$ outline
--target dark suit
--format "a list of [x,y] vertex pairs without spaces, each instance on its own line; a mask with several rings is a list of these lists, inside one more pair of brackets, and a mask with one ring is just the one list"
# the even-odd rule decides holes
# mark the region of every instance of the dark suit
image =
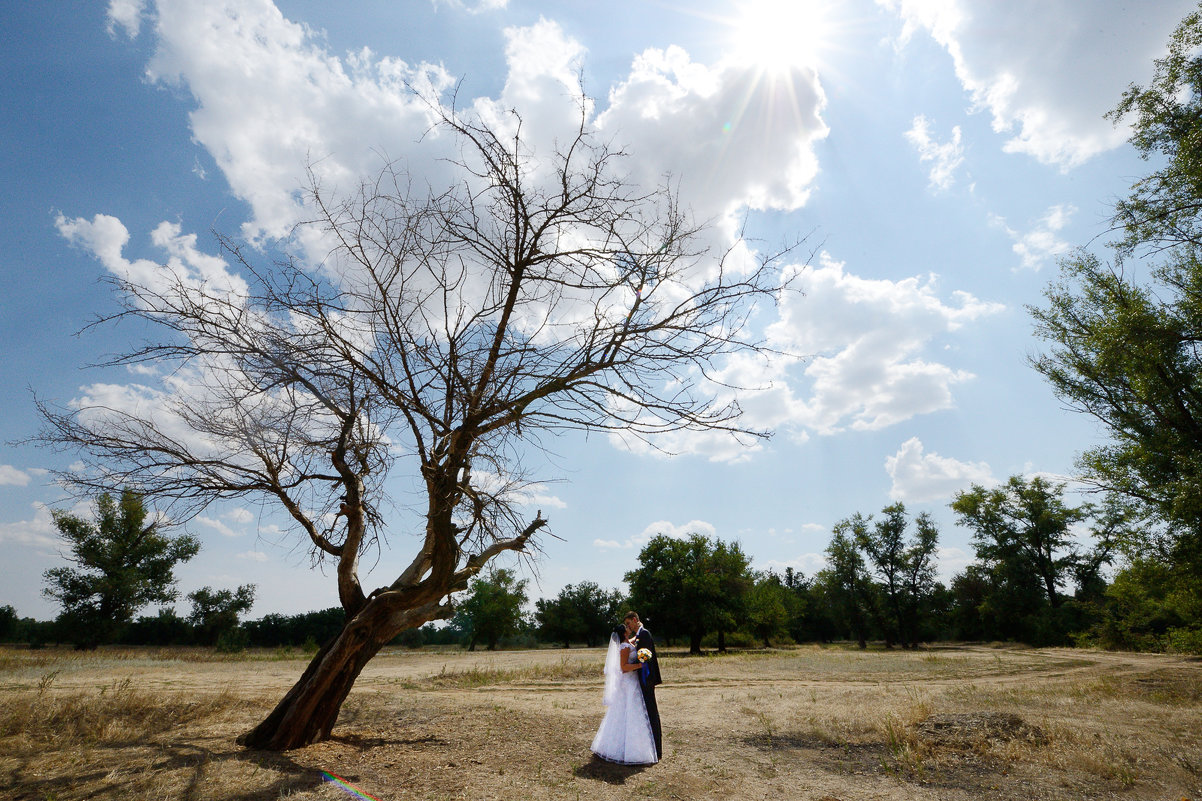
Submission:
[[636,637],[636,649],[646,648],[650,650],[653,657],[638,670],[639,678],[647,712],[652,728],[658,758],[662,758],[662,743],[661,728],[654,690],[655,686],[662,683],[659,662],[653,637],[647,629],[640,627]]

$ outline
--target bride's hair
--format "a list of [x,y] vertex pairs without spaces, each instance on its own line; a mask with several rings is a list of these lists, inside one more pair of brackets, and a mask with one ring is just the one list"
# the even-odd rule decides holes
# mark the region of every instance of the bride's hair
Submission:
[[617,625],[611,633],[618,636],[619,640],[625,639],[626,632],[625,626],[621,625]]

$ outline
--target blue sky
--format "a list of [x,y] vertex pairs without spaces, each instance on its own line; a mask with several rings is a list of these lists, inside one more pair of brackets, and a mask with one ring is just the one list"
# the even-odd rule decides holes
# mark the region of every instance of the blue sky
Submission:
[[[946,508],[955,491],[1018,473],[1068,476],[1076,454],[1097,440],[1092,423],[1063,409],[1025,360],[1037,348],[1023,304],[1038,303],[1059,256],[1074,246],[1103,243],[1109,206],[1147,168],[1103,115],[1130,82],[1145,82],[1173,27],[1194,3],[1042,0],[988,4],[962,0],[539,3],[516,0],[323,3],[308,1],[115,0],[110,4],[7,4],[0,90],[3,194],[0,384],[0,602],[42,619],[56,611],[40,593],[43,571],[63,562],[48,510],[75,506],[46,473],[74,459],[20,443],[38,429],[32,394],[63,403],[104,393],[117,401],[162,376],[83,367],[138,341],[142,332],[128,325],[79,330],[116,304],[102,277],[165,262],[227,270],[210,231],[244,235],[267,245],[296,220],[306,157],[348,180],[369,175],[382,154],[419,159],[420,128],[401,80],[421,75],[459,82],[460,104],[517,108],[535,137],[553,130],[579,74],[594,103],[591,122],[626,147],[634,176],[677,176],[684,201],[723,238],[727,220],[746,217],[749,232],[769,242],[805,233],[817,250],[801,275],[806,295],[757,320],[773,338],[809,358],[772,367],[772,389],[745,399],[749,424],[775,429],[775,438],[753,449],[713,437],[666,440],[672,459],[598,435],[558,438],[538,502],[554,533],[530,576],[535,597],[584,579],[618,587],[650,535],[697,532],[740,542],[758,566],[816,571],[835,521],[900,500],[940,521],[944,578],[971,560],[969,539]],[[336,605],[332,573],[311,569],[305,547],[270,511],[249,504],[211,507],[188,526],[205,544],[200,556],[180,569],[180,590],[257,584],[255,616]],[[368,588],[391,581],[412,555],[414,521],[398,513],[385,552],[364,562]]]

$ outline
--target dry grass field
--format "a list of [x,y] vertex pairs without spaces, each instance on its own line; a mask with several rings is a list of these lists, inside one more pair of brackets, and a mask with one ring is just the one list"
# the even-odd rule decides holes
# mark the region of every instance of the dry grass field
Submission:
[[1202,801],[1202,661],[1168,656],[1066,650],[966,647],[890,652],[805,647],[796,649],[694,657],[668,650],[661,655],[665,684],[657,691],[665,733],[663,762],[642,769],[597,762],[587,750],[601,717],[601,650],[499,652],[385,651],[370,664],[346,704],[333,740],[283,754],[245,751],[233,739],[263,716],[304,668],[302,653],[264,652],[225,657],[201,651],[116,649],[84,654],[63,650],[0,649],[0,798],[34,801],[77,799],[334,799],[351,797],[324,774],[335,774],[378,799],[614,799],[635,796],[665,799],[799,799],[813,801],[872,799],[1145,799]]

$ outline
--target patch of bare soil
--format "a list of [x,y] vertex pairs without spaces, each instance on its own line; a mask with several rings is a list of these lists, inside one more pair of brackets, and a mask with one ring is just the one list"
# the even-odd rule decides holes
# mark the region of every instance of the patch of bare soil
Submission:
[[788,798],[806,801],[1040,799],[1202,799],[1202,662],[1157,655],[972,647],[890,652],[808,648],[696,657],[668,650],[662,655],[665,684],[657,691],[665,735],[665,759],[653,767],[622,767],[597,760],[587,750],[601,717],[601,650],[505,652],[385,652],[370,664],[344,708],[333,740],[281,754],[240,750],[233,739],[262,718],[304,667],[304,659],[258,654],[234,661],[168,652],[102,651],[90,656],[0,649],[0,797],[31,801],[78,799],[330,799],[350,797],[344,784],[377,799],[619,799],[633,794],[666,799]]

